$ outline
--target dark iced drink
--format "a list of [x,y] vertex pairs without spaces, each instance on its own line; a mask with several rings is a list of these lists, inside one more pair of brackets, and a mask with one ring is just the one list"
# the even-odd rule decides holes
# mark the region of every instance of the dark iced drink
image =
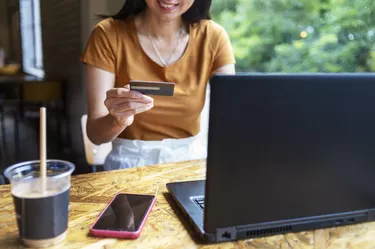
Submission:
[[47,170],[46,189],[42,189],[41,180],[39,176],[39,161],[26,162],[14,165],[8,168],[5,172],[6,177],[11,181],[11,192],[13,197],[17,223],[20,237],[27,246],[41,248],[55,245],[60,243],[65,239],[68,226],[69,203],[70,177],[75,167],[72,163],[56,160],[47,160]]

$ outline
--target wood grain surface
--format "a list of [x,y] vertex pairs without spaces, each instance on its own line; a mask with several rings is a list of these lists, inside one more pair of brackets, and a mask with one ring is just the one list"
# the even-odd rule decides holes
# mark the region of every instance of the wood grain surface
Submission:
[[[79,248],[89,249],[130,248],[171,248],[175,249],[188,248],[220,248],[225,249],[234,248],[269,249],[360,249],[375,248],[375,222],[342,227],[267,237],[220,244],[205,245],[200,243],[169,196],[165,186],[167,182],[205,179],[205,161],[192,161],[181,163],[160,165],[115,171],[73,176],[72,181],[70,204],[69,227],[66,240],[54,248],[74,249]],[[136,240],[96,238],[89,235],[89,228],[117,192],[145,194],[156,194],[157,198],[156,204],[147,221],[140,237]],[[0,186],[0,249],[24,248],[19,239],[10,189],[10,186]]]

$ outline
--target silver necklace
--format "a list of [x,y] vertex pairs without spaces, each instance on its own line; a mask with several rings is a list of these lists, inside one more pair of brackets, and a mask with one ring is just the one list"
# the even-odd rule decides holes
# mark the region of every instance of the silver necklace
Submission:
[[182,38],[183,31],[183,27],[181,27],[179,39],[178,40],[175,47],[172,52],[169,58],[166,63],[160,54],[158,50],[151,37],[150,31],[148,23],[147,24],[148,32],[148,36],[151,43],[153,47],[155,52],[164,66],[167,66],[179,44]]

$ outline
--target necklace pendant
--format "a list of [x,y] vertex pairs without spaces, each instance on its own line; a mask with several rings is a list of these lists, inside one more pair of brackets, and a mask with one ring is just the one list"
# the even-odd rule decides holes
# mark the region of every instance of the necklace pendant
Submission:
[[154,50],[162,64],[165,66],[167,66],[170,61],[182,38],[183,30],[182,26],[180,30],[180,35],[176,45],[173,50],[167,62],[167,64],[164,60],[160,54],[153,41],[151,37],[149,26],[147,24],[148,32],[148,36],[151,43],[154,49]]

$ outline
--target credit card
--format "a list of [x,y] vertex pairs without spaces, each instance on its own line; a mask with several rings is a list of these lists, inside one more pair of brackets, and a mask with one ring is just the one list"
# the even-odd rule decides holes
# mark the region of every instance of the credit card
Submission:
[[164,82],[148,81],[136,80],[132,80],[129,82],[130,86],[130,90],[138,91],[139,92],[146,95],[150,95],[169,96],[173,96],[174,94],[174,89],[175,83],[171,82]]

